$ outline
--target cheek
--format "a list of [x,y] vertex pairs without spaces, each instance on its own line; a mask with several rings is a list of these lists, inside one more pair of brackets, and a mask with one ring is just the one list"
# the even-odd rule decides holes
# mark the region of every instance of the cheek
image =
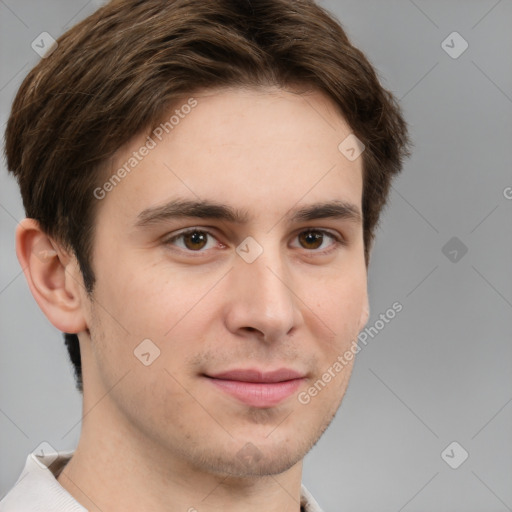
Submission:
[[328,342],[334,349],[339,350],[356,338],[358,333],[361,316],[366,307],[367,287],[365,275],[355,272],[349,275],[327,281],[311,298],[314,305],[313,311],[318,323],[322,324],[328,335]]
[[157,272],[156,267],[150,268],[139,266],[137,272],[133,272],[131,265],[127,265],[119,267],[116,273],[108,278],[104,283],[100,299],[109,306],[109,312],[112,319],[122,326],[134,337],[151,338],[161,339],[179,324],[182,319],[191,314],[205,292],[206,284],[202,285],[197,279],[193,281],[176,272],[170,273],[164,268]]
[[[201,276],[193,276],[176,273],[171,276],[150,268],[131,275],[129,279],[122,280],[117,276],[130,275],[125,268],[121,267],[116,276],[112,276],[101,288],[97,303],[108,307],[108,311],[100,306],[96,308],[101,316],[102,332],[101,337],[109,343],[103,347],[104,355],[116,368],[134,368],[138,371],[145,370],[138,378],[150,385],[156,368],[167,369],[176,376],[184,371],[183,364],[203,349],[209,335],[215,327],[211,321],[218,318],[222,297],[213,287],[218,278],[217,274],[212,273]],[[155,361],[145,368],[137,356],[150,352],[146,358]],[[171,380],[170,387],[177,384],[166,374],[161,374],[165,381]],[[165,389],[163,393],[167,396],[169,390]]]

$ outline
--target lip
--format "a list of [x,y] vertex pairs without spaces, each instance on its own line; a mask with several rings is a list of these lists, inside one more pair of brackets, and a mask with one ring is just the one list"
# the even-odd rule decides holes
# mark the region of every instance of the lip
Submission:
[[249,406],[262,408],[266,408],[275,406],[282,402],[296,391],[305,379],[305,375],[291,369],[284,368],[271,371],[266,371],[255,369],[236,369],[211,375],[204,375],[211,383],[224,392],[230,395]]

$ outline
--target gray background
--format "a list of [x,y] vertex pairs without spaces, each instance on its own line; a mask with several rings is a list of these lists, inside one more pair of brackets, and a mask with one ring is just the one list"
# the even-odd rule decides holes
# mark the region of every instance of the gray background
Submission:
[[[363,50],[378,69],[384,84],[401,100],[416,148],[393,187],[372,257],[369,283],[371,302],[370,326],[397,300],[404,309],[361,350],[346,397],[333,424],[306,460],[304,481],[326,511],[512,511],[512,345],[510,341],[512,310],[511,264],[512,258],[511,200],[506,187],[512,187],[512,1],[333,0],[321,2],[339,17],[352,40]],[[0,303],[1,325],[0,362],[0,497],[15,483],[28,453],[45,440],[58,449],[74,449],[80,433],[81,399],[74,387],[72,371],[60,334],[48,323],[31,296],[14,254],[14,229],[23,212],[17,187],[2,163],[0,199],[1,244]],[[44,30],[55,37],[100,6],[100,2],[81,0],[26,1],[0,0],[0,125],[3,130],[15,91],[38,57],[29,44]],[[467,50],[454,60],[440,45],[455,30],[470,44]],[[459,443],[448,460],[458,462],[463,449],[470,453],[467,461],[453,470],[440,455],[453,440]],[[447,39],[454,52],[461,48],[460,41]],[[459,245],[442,249],[453,236]],[[468,249],[462,258],[461,243]]]

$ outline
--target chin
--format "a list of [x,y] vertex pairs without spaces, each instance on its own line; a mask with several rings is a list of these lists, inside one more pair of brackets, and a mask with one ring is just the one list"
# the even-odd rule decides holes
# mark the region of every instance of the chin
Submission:
[[220,456],[215,462],[210,469],[219,474],[230,477],[241,478],[259,477],[277,475],[282,473],[288,470],[302,460],[306,454],[301,451],[300,453],[290,453],[284,450],[274,450],[270,453],[258,449],[251,443],[247,443],[242,450],[229,459]]
[[[233,446],[225,446],[222,453],[209,447],[200,454],[191,454],[194,461],[194,465],[202,470],[224,477],[245,478],[278,475],[290,469],[302,460],[320,437],[321,432],[312,438],[305,439],[303,431],[300,439],[298,429],[295,438],[290,442],[280,442],[272,443],[270,437],[265,441],[248,441],[244,444],[236,442],[229,444]],[[199,455],[198,459],[193,455]]]

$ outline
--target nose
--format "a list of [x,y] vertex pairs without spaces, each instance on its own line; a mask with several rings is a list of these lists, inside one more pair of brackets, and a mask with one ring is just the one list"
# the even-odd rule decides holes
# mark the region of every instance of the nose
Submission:
[[262,341],[273,342],[293,333],[303,320],[300,308],[301,302],[296,292],[290,274],[277,250],[272,254],[267,250],[252,263],[248,263],[241,258],[237,258],[233,270],[229,273],[230,277],[228,288],[229,298],[226,302],[225,321],[227,327],[231,332],[244,336],[258,336]]

